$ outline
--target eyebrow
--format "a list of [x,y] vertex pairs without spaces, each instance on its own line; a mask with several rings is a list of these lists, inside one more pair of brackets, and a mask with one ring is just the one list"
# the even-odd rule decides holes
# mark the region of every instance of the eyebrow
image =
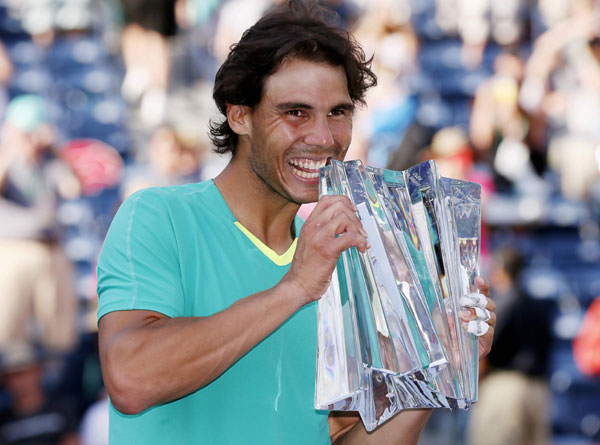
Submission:
[[[301,109],[312,110],[315,108],[308,104],[297,102],[285,102],[276,105],[276,109],[283,111],[293,109]],[[345,102],[339,104],[332,107],[332,110],[336,109],[340,109],[354,112],[355,108],[354,104]]]
[[355,109],[355,105],[352,103],[342,103],[338,105],[333,107],[332,109],[340,109],[353,112]]

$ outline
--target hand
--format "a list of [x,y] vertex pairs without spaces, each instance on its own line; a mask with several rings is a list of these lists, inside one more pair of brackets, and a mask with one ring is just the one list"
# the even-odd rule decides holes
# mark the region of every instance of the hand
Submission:
[[494,301],[489,298],[489,283],[481,277],[477,277],[474,281],[481,293],[473,293],[460,298],[460,305],[464,307],[468,310],[461,311],[459,315],[462,321],[463,328],[469,332],[479,337],[479,359],[483,358],[490,352],[493,340],[494,330],[496,319],[495,311],[496,307]]
[[363,252],[368,248],[367,234],[356,214],[356,208],[346,196],[325,196],[318,203],[302,228],[293,261],[284,279],[294,284],[300,296],[305,299],[306,303],[319,299],[326,290],[330,282],[332,274],[341,252],[353,246]]

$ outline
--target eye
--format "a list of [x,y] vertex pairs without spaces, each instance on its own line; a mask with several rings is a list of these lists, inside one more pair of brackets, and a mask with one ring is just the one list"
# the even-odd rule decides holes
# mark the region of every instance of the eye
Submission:
[[349,110],[340,108],[338,109],[333,109],[333,110],[329,112],[329,116],[342,116],[351,115],[351,113]]
[[286,114],[293,117],[301,117],[304,115],[304,111],[299,109],[293,109],[292,110],[288,110],[287,109]]

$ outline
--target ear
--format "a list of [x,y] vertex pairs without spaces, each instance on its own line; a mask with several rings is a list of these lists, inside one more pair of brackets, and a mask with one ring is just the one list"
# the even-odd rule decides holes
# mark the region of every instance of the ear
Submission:
[[251,111],[250,107],[243,105],[239,105],[227,104],[226,108],[227,116],[227,120],[231,129],[238,135],[247,135],[250,133],[251,125]]

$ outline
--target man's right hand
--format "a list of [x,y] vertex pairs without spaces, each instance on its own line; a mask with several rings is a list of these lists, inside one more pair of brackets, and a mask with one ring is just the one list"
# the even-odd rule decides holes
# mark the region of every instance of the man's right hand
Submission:
[[294,258],[289,270],[283,280],[293,284],[306,304],[319,299],[325,292],[330,282],[332,274],[341,253],[352,246],[357,247],[359,251],[364,252],[368,247],[367,234],[356,214],[356,208],[346,196],[325,196],[320,200],[303,226],[300,234]]

